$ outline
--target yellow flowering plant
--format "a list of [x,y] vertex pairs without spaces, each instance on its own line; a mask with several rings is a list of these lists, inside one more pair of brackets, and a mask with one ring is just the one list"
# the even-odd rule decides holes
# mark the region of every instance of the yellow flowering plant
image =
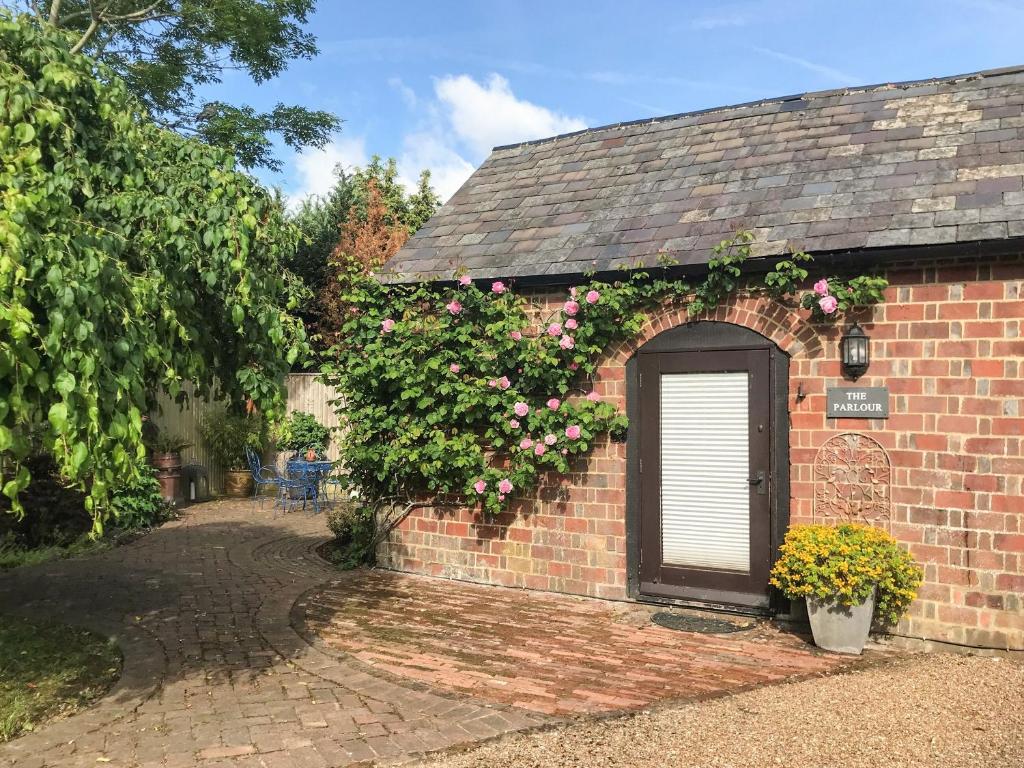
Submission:
[[772,569],[770,583],[792,599],[808,597],[837,602],[843,605],[858,605],[869,597],[873,588],[877,586],[876,618],[884,624],[895,624],[915,598],[923,576],[922,571],[909,553],[901,547],[891,535],[881,529],[859,524],[845,524],[837,526],[817,525],[797,525],[787,531],[780,557]]

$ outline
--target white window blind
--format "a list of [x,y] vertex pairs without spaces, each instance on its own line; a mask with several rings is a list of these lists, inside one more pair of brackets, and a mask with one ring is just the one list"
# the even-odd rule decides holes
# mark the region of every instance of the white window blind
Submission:
[[748,373],[721,373],[661,374],[661,508],[663,563],[667,565],[749,571],[749,456]]

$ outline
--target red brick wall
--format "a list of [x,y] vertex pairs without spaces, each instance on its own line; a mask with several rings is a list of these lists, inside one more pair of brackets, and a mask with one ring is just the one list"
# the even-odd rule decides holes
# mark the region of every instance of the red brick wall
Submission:
[[[826,387],[843,384],[837,351],[841,327],[813,328],[801,314],[758,299],[738,299],[707,318],[739,324],[764,334],[791,356],[790,377],[792,522],[809,522],[813,516],[813,462],[822,443],[843,431],[869,434],[887,450],[892,465],[891,530],[925,567],[925,583],[908,617],[897,627],[900,634],[979,646],[1024,649],[1024,341],[1022,337],[1024,260],[1004,259],[977,265],[954,264],[890,269],[886,301],[860,322],[871,337],[872,365],[857,385],[889,387],[892,416],[887,420],[829,420],[824,417]],[[604,444],[570,477],[551,477],[533,498],[519,500],[511,512],[487,523],[474,510],[417,509],[397,527],[380,551],[381,563],[392,568],[466,580],[619,599],[627,599],[625,526],[626,448],[621,444]],[[598,392],[625,408],[625,363],[640,345],[661,332],[689,320],[681,311],[657,313],[640,337],[609,352],[594,384]],[[797,399],[798,385],[806,397]]]

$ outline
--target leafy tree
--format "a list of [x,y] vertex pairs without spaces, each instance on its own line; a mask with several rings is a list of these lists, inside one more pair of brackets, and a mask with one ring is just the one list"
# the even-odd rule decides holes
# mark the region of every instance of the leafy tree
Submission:
[[280,134],[285,144],[293,148],[322,147],[341,123],[332,113],[282,104],[263,114],[250,107],[217,101],[199,103],[196,97],[197,88],[220,82],[224,70],[243,70],[259,84],[278,76],[293,59],[312,59],[318,52],[314,37],[303,29],[316,0],[21,0],[5,0],[4,5],[27,7],[38,24],[67,31],[72,53],[83,53],[98,59],[123,79],[128,89],[141,101],[159,124],[214,145],[231,149],[242,166],[279,170],[282,163],[273,157],[270,134]]
[[350,304],[343,297],[353,269],[365,274],[380,266],[399,250],[410,237],[407,228],[400,223],[388,207],[375,179],[370,178],[367,185],[366,213],[364,218],[359,218],[354,204],[342,229],[341,238],[329,261],[328,276],[318,298],[316,327],[324,343],[329,346],[338,342]]
[[431,186],[429,169],[422,171],[415,190],[409,194],[398,179],[397,162],[393,159],[383,160],[375,155],[365,168],[357,168],[348,174],[341,168],[336,169],[337,181],[327,195],[303,200],[292,220],[303,234],[289,266],[321,300],[306,309],[304,317],[308,325],[315,325],[328,334],[338,327],[336,320],[324,319],[324,313],[333,314],[339,279],[344,273],[333,260],[347,253],[364,265],[377,266],[393,253],[435,213],[440,204],[440,198]]
[[440,205],[440,198],[430,184],[430,170],[422,170],[415,190],[409,194],[398,179],[397,163],[392,157],[385,161],[375,155],[365,168],[355,168],[350,174],[340,167],[335,170],[337,181],[325,196],[307,198],[300,203],[292,219],[302,234],[293,259],[289,266],[313,292],[319,294],[328,275],[328,262],[338,243],[342,229],[352,216],[365,223],[367,217],[371,182],[376,186],[377,194],[384,206],[381,221],[389,227],[404,227],[411,236],[436,212]]
[[345,222],[355,199],[354,181],[352,176],[338,168],[336,183],[326,195],[308,198],[302,201],[292,217],[292,221],[300,232],[301,236],[288,266],[314,294],[318,294],[322,288],[327,275],[327,262],[339,240],[341,227]]
[[0,212],[0,466],[4,466],[3,493],[20,513],[19,493],[30,483],[30,472],[25,463],[37,441],[52,454],[64,478],[82,489],[98,530],[107,511],[111,486],[139,476],[143,457],[142,419],[158,386],[177,396],[184,381],[194,382],[199,397],[224,396],[236,404],[248,398],[272,416],[281,407],[284,379],[291,365],[308,351],[303,326],[287,312],[303,300],[299,285],[283,267],[298,236],[274,198],[247,175],[234,170],[232,154],[154,126],[120,80],[100,63],[70,52],[61,33],[0,15],[0,178],[5,200]]

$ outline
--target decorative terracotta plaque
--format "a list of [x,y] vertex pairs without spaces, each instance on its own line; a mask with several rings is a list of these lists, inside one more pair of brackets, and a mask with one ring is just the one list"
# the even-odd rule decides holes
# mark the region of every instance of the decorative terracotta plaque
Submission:
[[818,451],[813,468],[814,486],[814,498],[813,513],[815,522],[824,523],[860,522],[890,528],[890,502],[891,464],[885,449],[873,438],[857,433],[843,433],[829,439]]

